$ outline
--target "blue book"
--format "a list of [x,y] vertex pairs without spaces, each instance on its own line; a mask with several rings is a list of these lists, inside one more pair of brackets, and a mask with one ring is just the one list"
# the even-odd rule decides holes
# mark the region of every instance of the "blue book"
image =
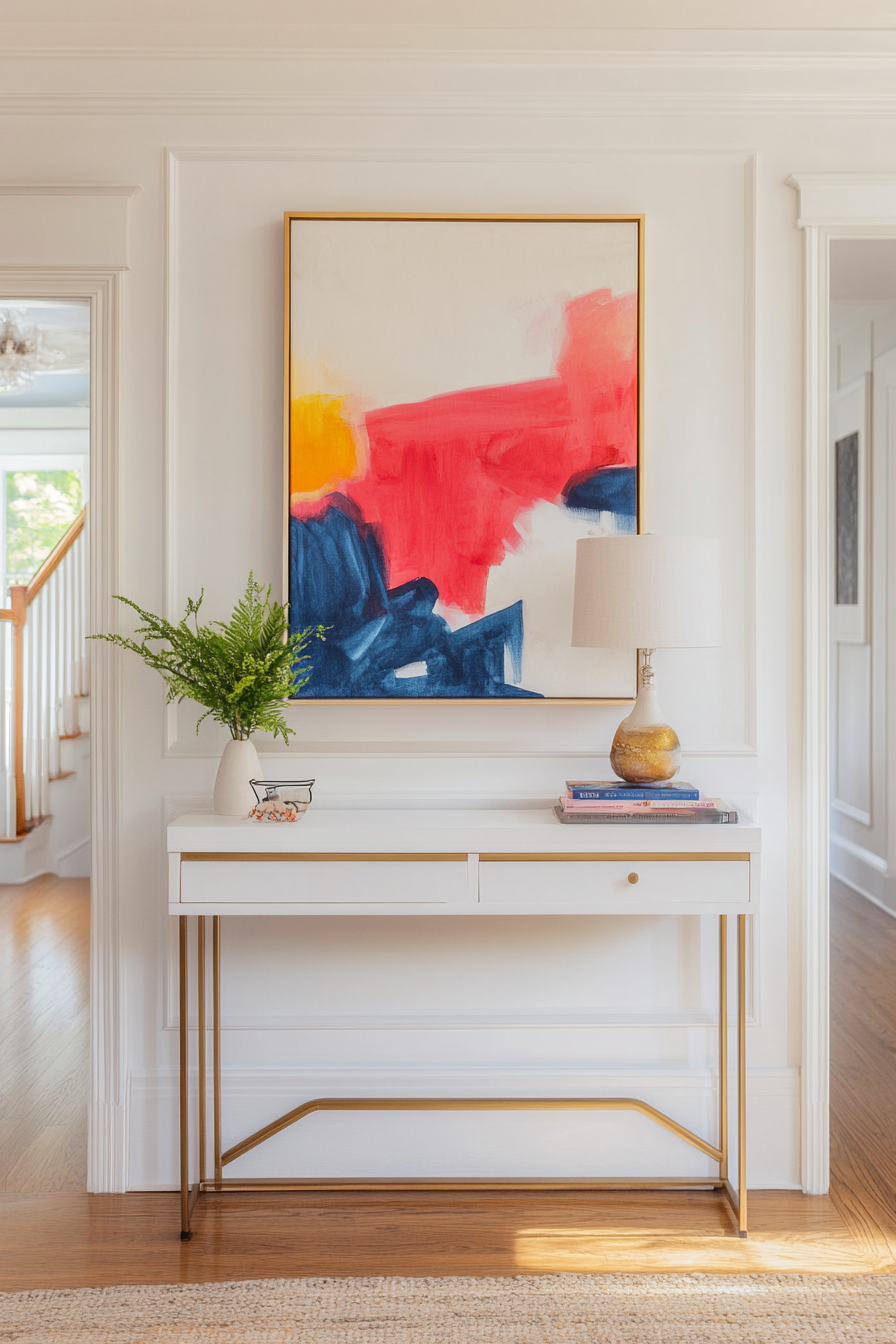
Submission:
[[700,797],[699,790],[686,783],[647,786],[628,784],[617,781],[567,781],[567,789],[570,798],[577,801],[657,801],[675,800],[683,802],[698,801]]

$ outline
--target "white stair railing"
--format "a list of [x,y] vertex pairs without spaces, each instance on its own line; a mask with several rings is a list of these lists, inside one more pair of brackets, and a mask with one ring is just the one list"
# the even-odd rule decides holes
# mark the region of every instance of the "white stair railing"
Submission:
[[78,701],[89,693],[86,646],[88,595],[86,513],[84,509],[28,585],[10,586],[11,608],[0,611],[0,666],[3,672],[3,704],[0,708],[0,748],[5,791],[3,815],[4,838],[20,837],[49,812],[49,781],[60,772],[60,739],[79,735]]

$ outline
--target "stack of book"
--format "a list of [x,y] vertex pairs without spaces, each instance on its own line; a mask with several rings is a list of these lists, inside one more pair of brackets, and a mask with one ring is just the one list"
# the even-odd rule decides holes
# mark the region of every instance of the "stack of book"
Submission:
[[562,823],[645,824],[715,824],[737,823],[737,812],[724,807],[719,799],[707,797],[688,783],[667,783],[655,785],[637,785],[616,781],[567,781],[567,794],[559,799],[555,812]]

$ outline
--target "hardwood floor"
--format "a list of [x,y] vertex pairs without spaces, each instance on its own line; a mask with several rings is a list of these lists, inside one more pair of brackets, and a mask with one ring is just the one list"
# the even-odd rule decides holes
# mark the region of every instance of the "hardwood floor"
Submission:
[[791,1192],[755,1192],[752,1209],[754,1229],[746,1242],[737,1238],[718,1198],[702,1193],[665,1197],[654,1192],[569,1195],[468,1196],[451,1192],[434,1195],[306,1195],[283,1194],[210,1196],[196,1219],[194,1240],[180,1243],[177,1200],[170,1194],[0,1196],[0,1289],[225,1280],[312,1275],[509,1275],[566,1272],[799,1272],[864,1273],[871,1268],[829,1198],[809,1199]]
[[197,1210],[194,1241],[180,1243],[176,1195],[85,1196],[87,885],[43,879],[22,888],[0,888],[3,976],[0,994],[3,1104],[0,1118],[0,1204],[0,1290],[237,1279],[315,1274],[416,1275],[639,1271],[866,1273],[896,1271],[896,983],[896,921],[843,888],[834,891],[832,1120],[834,1184],[830,1198],[783,1191],[750,1192],[751,1238],[739,1241],[721,1199],[709,1193],[603,1192],[559,1196],[549,1192],[473,1196],[465,1193],[206,1196]]
[[876,1268],[896,1269],[896,919],[832,879],[831,926],[831,1154],[832,1198],[868,1261]]
[[89,1024],[89,881],[44,877],[22,886],[0,887],[0,1178],[0,1192],[83,1191],[86,1185]]

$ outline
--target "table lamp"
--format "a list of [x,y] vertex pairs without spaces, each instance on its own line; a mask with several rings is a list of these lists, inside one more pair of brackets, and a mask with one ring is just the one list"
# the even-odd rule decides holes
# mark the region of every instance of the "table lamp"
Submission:
[[640,651],[637,703],[615,733],[610,760],[614,772],[629,783],[649,785],[673,778],[679,767],[681,750],[678,736],[661,714],[653,681],[652,653],[659,647],[699,647],[720,645],[721,598],[719,544],[715,538],[669,537],[649,534],[584,538],[577,541],[572,646],[601,648],[622,647]]

